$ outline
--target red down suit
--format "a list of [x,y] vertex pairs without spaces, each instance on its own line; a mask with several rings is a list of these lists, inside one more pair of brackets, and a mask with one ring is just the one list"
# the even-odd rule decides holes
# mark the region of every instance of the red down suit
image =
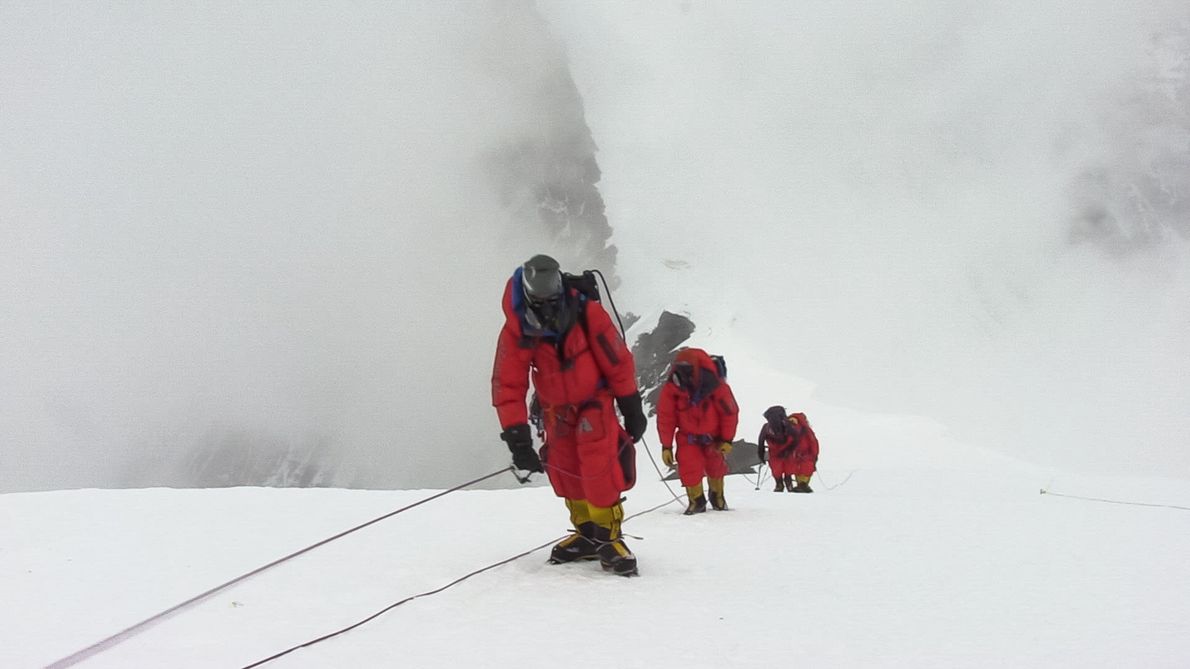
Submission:
[[693,373],[689,379],[672,371],[661,391],[657,406],[657,425],[662,449],[672,448],[676,441],[679,479],[685,487],[701,485],[702,478],[721,479],[729,472],[724,455],[717,448],[722,442],[733,442],[738,424],[739,410],[730,387],[719,375],[717,365],[703,349],[688,348],[677,352],[671,371],[684,364],[691,366]]
[[576,323],[562,333],[536,331],[525,321],[525,306],[518,272],[507,284],[502,302],[506,319],[498,339],[492,379],[492,397],[502,429],[528,422],[527,397],[531,381],[541,407],[546,437],[541,456],[555,494],[569,500],[585,500],[598,507],[611,507],[619,502],[622,492],[631,488],[635,478],[634,458],[619,456],[633,452],[629,435],[621,428],[614,409],[614,397],[637,393],[634,359],[603,307],[568,288],[567,300],[575,300],[580,313]]
[[780,478],[787,475],[807,478],[814,474],[819,453],[819,446],[817,438],[804,413],[794,413],[789,416],[779,432],[767,423],[762,427],[758,440],[759,445],[768,449],[768,462],[774,478]]

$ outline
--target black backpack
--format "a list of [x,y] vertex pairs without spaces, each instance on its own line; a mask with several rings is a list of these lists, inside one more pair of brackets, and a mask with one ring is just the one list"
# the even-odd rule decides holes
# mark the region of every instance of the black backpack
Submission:
[[727,374],[727,366],[724,357],[720,355],[710,355],[710,357],[713,361],[715,363],[719,378],[722,380],[726,380]]

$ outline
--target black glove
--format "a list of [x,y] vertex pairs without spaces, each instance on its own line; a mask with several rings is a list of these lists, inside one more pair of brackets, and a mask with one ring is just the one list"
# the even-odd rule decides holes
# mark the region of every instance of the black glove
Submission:
[[533,446],[529,425],[522,423],[510,427],[501,433],[500,438],[507,443],[513,458],[513,464],[517,469],[539,473],[544,471],[539,457]]
[[643,412],[641,393],[637,392],[630,395],[615,398],[618,407],[624,419],[624,426],[634,443],[639,441],[646,431],[648,422]]
[[761,447],[758,451],[758,459],[761,464],[766,463],[765,454],[765,450]]

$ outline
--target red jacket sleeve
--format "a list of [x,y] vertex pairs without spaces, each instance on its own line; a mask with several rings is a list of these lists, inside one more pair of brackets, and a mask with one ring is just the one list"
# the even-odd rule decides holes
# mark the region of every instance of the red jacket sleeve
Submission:
[[658,430],[660,443],[663,449],[672,448],[677,424],[677,392],[672,383],[666,381],[661,391],[657,404],[656,422]]
[[714,399],[719,415],[719,423],[717,437],[729,442],[734,440],[739,418],[739,410],[729,384],[723,383],[715,393]]
[[588,345],[613,395],[619,397],[630,395],[638,391],[633,356],[605,310],[598,302],[586,301],[586,316]]
[[492,378],[492,404],[496,409],[502,430],[528,421],[528,412],[526,403],[529,387],[529,371],[533,353],[532,348],[522,348],[520,344],[521,336],[510,323],[506,323],[500,333],[497,345]]

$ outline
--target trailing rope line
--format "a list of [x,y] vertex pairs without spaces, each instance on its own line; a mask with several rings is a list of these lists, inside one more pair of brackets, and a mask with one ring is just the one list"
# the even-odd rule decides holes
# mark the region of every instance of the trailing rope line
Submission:
[[[635,513],[624,518],[623,522],[625,523],[629,520],[652,512],[676,502],[674,501],[680,502],[684,501],[675,497],[675,499],[668,500],[642,511]],[[633,536],[632,538],[643,540],[643,537]],[[621,532],[623,534],[622,529]]]
[[642,438],[641,443],[644,447],[644,449],[659,476],[659,480],[666,488],[674,500],[666,502],[660,506],[676,501],[680,503],[683,501],[674,491],[665,477],[665,473],[662,473],[658,464],[647,444],[646,440]]
[[141,621],[49,665],[47,669],[60,669],[74,665],[107,650],[124,641],[175,615],[183,609],[206,599],[218,592],[280,564],[347,535],[425,503],[461,489],[510,471],[515,475],[513,468],[509,466],[441,492],[351,528],[264,565],[224,583],[209,589],[189,599]]
[[1087,501],[1091,501],[1124,505],[1151,507],[1167,508],[1179,510],[1190,511],[1190,507],[1166,504],[1147,503],[1107,499],[1103,498],[1088,497],[1059,493],[1053,492],[1043,488],[1039,490],[1041,495],[1049,495]]
[[355,623],[343,628],[295,646],[250,664],[244,666],[243,669],[252,669],[300,649],[308,647],[350,631],[371,621],[396,607],[416,599],[437,594],[476,575],[519,559],[539,550],[553,545],[566,537],[560,537],[516,555],[473,571],[439,588],[411,596],[394,603]]
[[[438,594],[472,577],[527,556],[542,549],[552,546],[567,537],[570,533],[554,539],[518,554],[473,571],[439,588],[408,597],[389,605],[367,617],[346,627],[294,646],[248,665],[244,665],[243,669],[252,669],[300,649],[309,647],[357,628],[375,619],[391,610],[412,600]],[[652,512],[680,500],[675,494],[675,499],[667,501],[624,518],[623,523]],[[637,539],[644,539],[641,537],[633,537]]]
[[819,481],[825,486],[827,491],[833,490],[846,484],[850,479],[858,470],[853,470],[847,474],[845,478],[836,485],[829,485],[821,475],[821,473],[816,467],[814,475],[817,476]]
[[604,276],[599,269],[595,269],[591,272],[598,276],[603,285],[604,293],[607,297],[613,313],[619,326],[621,339],[627,344],[625,327],[616,307],[610,289]]

